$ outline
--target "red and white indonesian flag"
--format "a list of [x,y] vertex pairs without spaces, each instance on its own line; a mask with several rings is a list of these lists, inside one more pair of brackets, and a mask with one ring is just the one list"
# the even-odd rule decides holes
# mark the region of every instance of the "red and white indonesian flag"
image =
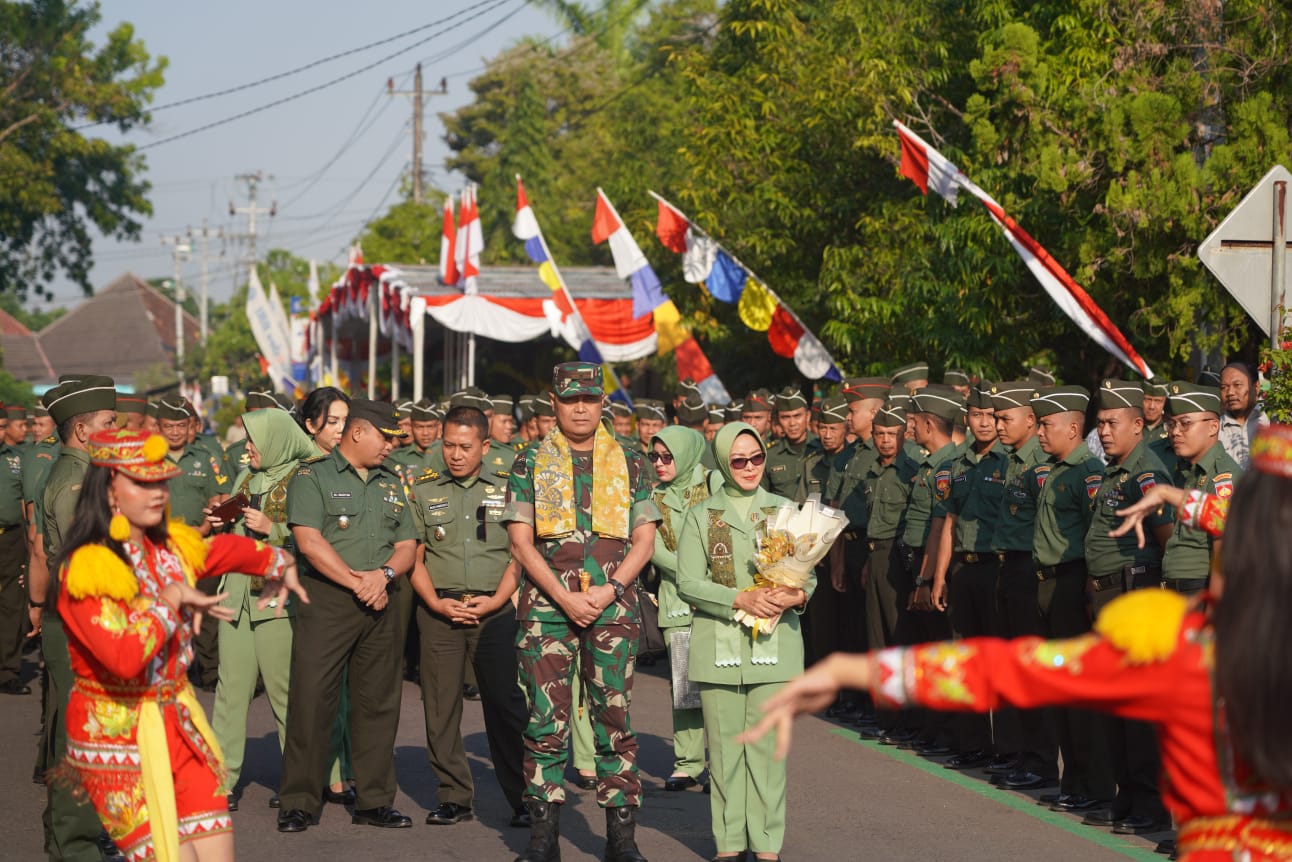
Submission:
[[893,121],[899,136],[901,151],[900,172],[919,186],[926,196],[930,188],[955,207],[959,190],[963,189],[979,199],[1033,274],[1060,309],[1090,337],[1111,354],[1147,379],[1154,377],[1151,370],[1122,333],[1088,294],[1039,243],[1011,218],[995,200],[975,184],[953,164],[902,123]]
[[472,186],[461,191],[455,247],[455,260],[461,274],[464,293],[473,294],[477,292],[477,277],[479,273],[480,257],[484,242],[475,195],[474,187]]
[[457,235],[453,206],[452,195],[445,196],[443,216],[439,269],[441,282],[446,285],[456,285],[461,277],[455,257],[455,250]]

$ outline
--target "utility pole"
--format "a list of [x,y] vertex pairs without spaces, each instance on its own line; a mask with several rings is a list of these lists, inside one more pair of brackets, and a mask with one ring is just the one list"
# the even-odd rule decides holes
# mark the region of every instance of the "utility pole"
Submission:
[[411,96],[413,101],[413,126],[412,187],[413,203],[420,204],[424,202],[424,181],[422,156],[424,103],[427,96],[447,94],[447,79],[442,77],[439,91],[424,92],[423,87],[422,68],[419,62],[415,71],[413,91],[398,91],[394,89],[393,77],[387,81],[388,95]]
[[208,299],[209,295],[208,272],[208,264],[209,256],[208,249],[209,239],[221,239],[225,236],[220,228],[212,229],[208,228],[205,217],[200,231],[196,231],[191,228],[187,230],[187,235],[190,240],[196,239],[199,244],[200,278],[200,335],[201,343],[205,345],[208,335]]
[[176,371],[178,381],[183,384],[183,365],[185,349],[185,336],[183,324],[183,306],[186,296],[180,272],[180,264],[191,259],[191,247],[185,235],[162,235],[161,244],[173,246],[172,254],[173,262],[173,289],[175,293]]
[[267,215],[273,218],[276,214],[276,200],[268,207],[260,207],[257,203],[258,184],[273,177],[267,177],[260,171],[236,175],[235,180],[247,183],[249,204],[239,208],[230,200],[229,215],[246,215],[248,219],[248,231],[244,234],[232,234],[232,238],[246,240],[249,248],[248,259],[249,264],[254,266],[258,261],[256,243],[256,220],[258,215]]

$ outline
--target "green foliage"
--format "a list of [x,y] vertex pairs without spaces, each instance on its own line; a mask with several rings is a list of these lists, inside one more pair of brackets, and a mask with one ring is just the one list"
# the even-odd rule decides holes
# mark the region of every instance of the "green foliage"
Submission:
[[419,205],[408,199],[393,206],[380,218],[369,224],[359,238],[366,260],[421,264],[438,260],[441,237],[442,206],[425,203]]
[[[0,403],[8,405],[14,404],[28,406],[33,406],[37,403],[34,391],[31,385],[14,377],[7,371],[0,367]],[[0,366],[4,364],[0,355]]]
[[0,164],[0,292],[45,294],[42,284],[61,270],[90,293],[91,229],[109,238],[138,239],[141,217],[151,214],[143,160],[130,145],[115,145],[78,129],[88,123],[106,122],[123,132],[148,123],[147,105],[162,83],[165,58],[151,59],[130,24],[122,24],[107,34],[105,44],[95,47],[86,36],[100,19],[98,4],[64,0],[0,1]]
[[68,311],[64,308],[52,308],[47,311],[36,307],[30,308],[25,307],[23,301],[13,293],[0,292],[0,308],[12,316],[33,333],[38,332]]

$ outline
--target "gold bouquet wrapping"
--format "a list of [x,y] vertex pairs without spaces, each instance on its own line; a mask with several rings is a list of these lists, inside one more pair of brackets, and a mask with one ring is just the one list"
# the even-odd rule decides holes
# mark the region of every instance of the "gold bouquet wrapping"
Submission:
[[[824,557],[849,523],[842,511],[823,506],[814,494],[799,507],[786,503],[771,517],[759,525],[755,535],[757,545],[755,586],[750,588],[777,587],[792,589],[805,588],[817,563]],[[733,618],[751,629],[753,637],[773,632],[781,616],[760,618],[738,609]]]

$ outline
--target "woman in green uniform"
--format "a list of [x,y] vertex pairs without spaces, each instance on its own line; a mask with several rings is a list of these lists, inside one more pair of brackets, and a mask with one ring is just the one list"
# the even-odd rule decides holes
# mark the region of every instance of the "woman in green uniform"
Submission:
[[[692,620],[691,605],[678,597],[676,572],[678,537],[689,509],[710,497],[708,480],[709,472],[699,463],[707,443],[698,431],[675,424],[666,428],[651,438],[651,448],[647,456],[661,481],[652,496],[663,516],[655,538],[655,548],[652,561],[660,577],[658,592],[659,624],[672,657],[674,637],[689,630]],[[700,708],[673,708],[673,729],[674,767],[664,786],[665,791],[680,791],[696,785],[705,766],[703,718]]]
[[[749,849],[761,860],[777,860],[785,835],[786,765],[774,758],[771,740],[748,745],[735,744],[733,737],[761,719],[761,705],[804,668],[803,644],[798,617],[816,584],[813,578],[804,590],[755,586],[756,527],[789,501],[760,487],[766,456],[760,437],[752,426],[739,422],[723,426],[713,441],[714,453],[725,484],[708,499],[689,510],[678,543],[677,583],[679,598],[694,607],[689,666],[690,677],[700,688],[704,725],[709,744],[712,826],[719,860],[738,859]],[[753,637],[752,630],[733,619],[737,609],[759,618],[781,617],[772,632]]]
[[[213,728],[225,756],[231,810],[237,810],[238,784],[245,750],[247,717],[259,672],[275,718],[281,750],[285,737],[292,636],[291,605],[282,614],[275,599],[263,611],[256,607],[265,579],[231,572],[224,575],[218,591],[229,594],[222,604],[233,613],[232,619],[219,621],[219,674],[213,714]],[[257,410],[244,414],[250,469],[244,469],[234,482],[234,495],[245,493],[252,501],[233,530],[280,548],[290,536],[286,521],[286,488],[300,461],[318,454],[314,444],[287,412],[279,410]],[[211,519],[214,529],[224,525]]]

